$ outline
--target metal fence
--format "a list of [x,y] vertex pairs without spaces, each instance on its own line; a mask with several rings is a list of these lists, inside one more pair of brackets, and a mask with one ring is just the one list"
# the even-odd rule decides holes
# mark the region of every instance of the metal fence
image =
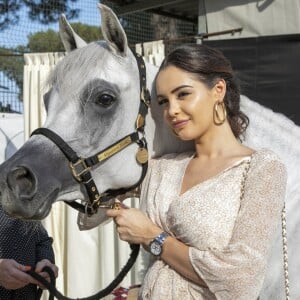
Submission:
[[[23,69],[24,63],[23,54],[32,52],[29,46],[30,38],[38,32],[44,32],[51,30],[58,33],[58,17],[62,12],[70,16],[69,22],[78,22],[89,25],[95,26],[99,26],[100,22],[100,16],[97,7],[97,0],[74,1],[66,0],[67,6],[62,6],[62,1],[52,1],[52,5],[37,7],[22,6],[17,11],[13,5],[5,7],[5,4],[0,4],[0,111],[23,113]],[[149,13],[143,12],[123,16],[120,20],[126,32],[129,44],[133,48],[136,43],[141,43],[156,40],[165,39],[169,40],[178,36],[187,35],[193,35],[196,31],[195,24]],[[177,44],[176,43],[166,43],[166,53]],[[113,9],[117,7],[109,1],[99,1],[109,6]],[[42,39],[39,43],[45,43]],[[50,22],[46,22],[47,17]]]

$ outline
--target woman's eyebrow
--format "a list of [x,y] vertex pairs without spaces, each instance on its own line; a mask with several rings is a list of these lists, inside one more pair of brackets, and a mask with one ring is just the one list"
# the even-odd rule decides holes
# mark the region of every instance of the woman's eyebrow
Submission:
[[[173,94],[182,88],[186,88],[187,87],[192,88],[192,86],[188,85],[181,85],[177,87],[171,91],[171,94]],[[159,97],[164,97],[164,95],[159,94],[158,93],[156,97],[158,98]]]

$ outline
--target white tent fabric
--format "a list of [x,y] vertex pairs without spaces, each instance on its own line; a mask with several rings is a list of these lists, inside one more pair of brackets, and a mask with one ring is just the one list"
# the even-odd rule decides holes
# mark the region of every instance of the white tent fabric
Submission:
[[208,33],[232,29],[242,27],[243,29],[241,33],[236,33],[233,35],[221,35],[209,38],[211,39],[224,39],[241,38],[261,36],[288,34],[300,33],[300,1],[282,0],[278,1],[268,0],[264,1],[250,0],[252,1],[234,0],[228,0],[224,1],[214,0],[205,0],[205,5],[207,25],[207,29]]
[[[117,235],[112,222],[106,225],[87,231],[79,231],[77,224],[77,212],[62,202],[54,204],[50,215],[45,219],[44,224],[50,236],[54,238],[54,247],[56,262],[60,270],[57,282],[57,287],[65,296],[72,297],[83,297],[92,295],[109,284],[125,264],[130,254],[130,249],[127,243],[120,241]],[[33,54],[25,54],[24,81],[24,103],[25,125],[25,138],[27,139],[32,131],[42,125],[45,119],[45,112],[43,102],[43,95],[47,90],[46,81],[47,77],[56,64],[64,55],[64,53],[35,53]],[[138,261],[135,266],[126,277],[122,283],[123,286],[129,286],[140,282],[138,271]],[[137,206],[137,200],[128,198],[127,203],[130,206]],[[44,299],[47,299],[45,294]]]

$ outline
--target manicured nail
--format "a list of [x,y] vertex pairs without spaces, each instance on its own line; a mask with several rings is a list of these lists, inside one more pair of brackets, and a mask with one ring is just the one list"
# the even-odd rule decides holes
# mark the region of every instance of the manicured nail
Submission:
[[24,266],[24,271],[28,271],[31,270],[31,266]]

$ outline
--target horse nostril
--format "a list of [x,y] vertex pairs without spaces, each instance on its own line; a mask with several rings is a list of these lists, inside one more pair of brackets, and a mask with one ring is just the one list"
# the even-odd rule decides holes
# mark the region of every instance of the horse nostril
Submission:
[[24,200],[31,200],[35,192],[36,186],[36,181],[35,177],[31,171],[25,167],[21,166],[15,168],[8,173],[7,180],[8,187],[13,191],[15,195]]

